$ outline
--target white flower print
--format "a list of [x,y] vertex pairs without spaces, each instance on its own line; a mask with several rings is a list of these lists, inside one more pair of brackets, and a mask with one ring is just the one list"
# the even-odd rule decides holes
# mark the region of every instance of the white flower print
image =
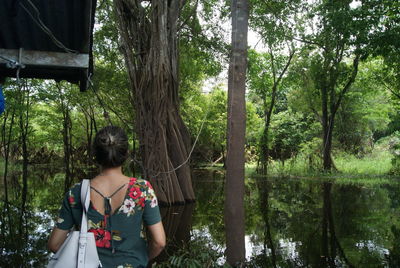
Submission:
[[155,193],[153,189],[149,188],[148,191],[148,195],[151,196],[155,196]]
[[135,210],[134,211],[135,206],[135,202],[131,199],[126,199],[124,202],[124,203],[120,210],[124,211],[122,212],[128,215],[126,216],[129,216],[133,214],[134,214]]
[[156,197],[154,195],[153,199],[152,199],[150,204],[151,208],[153,208],[157,206],[158,205],[158,201]]

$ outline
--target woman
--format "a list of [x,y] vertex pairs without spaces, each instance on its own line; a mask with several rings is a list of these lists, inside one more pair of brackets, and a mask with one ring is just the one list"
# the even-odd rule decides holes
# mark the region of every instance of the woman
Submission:
[[[103,267],[146,267],[148,262],[159,254],[165,245],[165,235],[160,215],[157,199],[149,182],[141,179],[131,178],[123,175],[121,167],[128,155],[128,138],[121,128],[113,126],[108,126],[97,132],[93,145],[96,161],[101,167],[101,173],[90,181],[91,191],[91,201],[88,212],[88,230],[94,233],[99,257]],[[48,247],[52,252],[56,252],[65,240],[70,229],[79,225],[81,221],[82,209],[80,198],[81,184],[76,184],[66,194],[55,226],[48,242]],[[143,224],[144,223],[151,237],[147,248],[144,235]]]

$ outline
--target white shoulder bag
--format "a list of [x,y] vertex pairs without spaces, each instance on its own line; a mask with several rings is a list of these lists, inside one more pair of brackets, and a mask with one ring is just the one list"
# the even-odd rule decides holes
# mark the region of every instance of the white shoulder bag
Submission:
[[95,268],[102,267],[98,255],[94,235],[92,232],[88,232],[88,226],[87,213],[90,201],[90,183],[88,179],[83,179],[81,186],[81,201],[83,209],[80,231],[71,231],[60,248],[50,259],[47,268]]

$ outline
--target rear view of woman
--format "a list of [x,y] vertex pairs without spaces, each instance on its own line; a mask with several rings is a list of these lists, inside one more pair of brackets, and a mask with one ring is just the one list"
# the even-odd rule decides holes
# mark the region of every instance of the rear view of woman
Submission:
[[[93,145],[96,161],[101,167],[101,172],[90,181],[91,193],[91,201],[88,212],[88,230],[94,234],[99,257],[103,267],[146,267],[149,261],[159,254],[165,245],[165,235],[160,215],[157,199],[153,189],[149,182],[142,179],[130,178],[124,175],[121,167],[128,155],[128,138],[121,128],[113,126],[108,126],[97,132]],[[79,183],[70,189],[64,198],[58,219],[48,242],[48,246],[51,251],[56,252],[65,240],[69,231],[72,227],[77,228],[81,222],[82,212],[80,197],[81,184]],[[148,246],[145,238],[145,226],[148,230],[150,235]]]

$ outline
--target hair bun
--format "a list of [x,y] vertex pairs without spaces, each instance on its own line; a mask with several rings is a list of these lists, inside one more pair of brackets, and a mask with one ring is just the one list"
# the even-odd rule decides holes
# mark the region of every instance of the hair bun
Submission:
[[96,161],[99,164],[103,167],[114,167],[121,166],[128,157],[128,138],[125,132],[121,128],[114,126],[106,126],[97,132],[93,143],[93,147]]
[[108,144],[106,145],[111,146],[112,146],[116,144],[116,140],[115,137],[109,134],[108,137]]
[[116,141],[114,136],[108,133],[106,134],[108,135],[106,135],[100,139],[101,144],[104,146],[112,146],[116,144]]

